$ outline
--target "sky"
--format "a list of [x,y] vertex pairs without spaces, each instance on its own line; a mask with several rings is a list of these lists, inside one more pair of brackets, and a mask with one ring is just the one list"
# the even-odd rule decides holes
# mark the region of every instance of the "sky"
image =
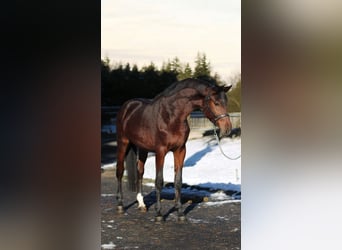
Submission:
[[162,63],[177,56],[182,63],[189,63],[193,69],[195,59],[198,52],[205,53],[212,67],[212,73],[217,72],[224,81],[241,72],[241,0],[143,0],[101,0],[101,58],[107,57],[113,62],[136,64],[140,67],[148,65],[152,62],[160,68]]

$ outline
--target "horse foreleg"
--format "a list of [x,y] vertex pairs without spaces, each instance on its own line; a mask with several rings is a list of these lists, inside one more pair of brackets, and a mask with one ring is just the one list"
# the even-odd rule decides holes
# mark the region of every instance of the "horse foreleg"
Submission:
[[156,221],[160,221],[163,220],[163,216],[161,214],[161,193],[163,185],[163,167],[164,163],[165,153],[157,153],[156,156],[156,177],[155,181],[156,191]]
[[144,165],[146,161],[148,152],[140,149],[139,152],[137,167],[138,174],[137,187],[138,187],[137,194],[138,208],[142,211],[146,211],[146,206],[143,200],[142,189],[142,183],[144,171]]
[[118,212],[122,213],[124,211],[123,204],[123,200],[122,183],[122,179],[124,171],[124,161],[126,150],[127,150],[128,142],[123,142],[118,140],[117,160],[116,173],[116,175],[118,183],[117,190],[117,208]]
[[186,150],[185,146],[183,146],[175,151],[173,154],[174,154],[174,165],[175,175],[174,179],[175,193],[175,207],[178,213],[178,219],[181,220],[185,220],[185,216],[183,211],[182,208],[181,197],[182,177],[182,169],[183,167]]

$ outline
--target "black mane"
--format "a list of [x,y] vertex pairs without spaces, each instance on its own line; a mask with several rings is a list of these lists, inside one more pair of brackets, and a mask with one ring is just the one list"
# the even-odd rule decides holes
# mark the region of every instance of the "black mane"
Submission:
[[181,90],[185,88],[191,88],[201,91],[199,92],[204,92],[204,90],[208,87],[213,87],[217,86],[209,82],[202,80],[190,78],[188,78],[181,81],[172,83],[172,84],[163,91],[157,95],[154,99],[154,100],[158,99],[162,97],[166,97],[171,96],[177,93]]

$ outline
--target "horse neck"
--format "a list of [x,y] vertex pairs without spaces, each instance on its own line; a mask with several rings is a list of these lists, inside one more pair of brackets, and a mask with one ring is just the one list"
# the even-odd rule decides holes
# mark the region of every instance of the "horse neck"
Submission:
[[188,115],[195,109],[201,107],[203,102],[201,98],[199,98],[198,94],[194,95],[187,95],[183,94],[185,95],[176,95],[168,97],[165,99],[162,106],[164,110],[162,110],[170,116],[168,117],[172,117],[175,119],[179,120],[183,120],[187,119]]

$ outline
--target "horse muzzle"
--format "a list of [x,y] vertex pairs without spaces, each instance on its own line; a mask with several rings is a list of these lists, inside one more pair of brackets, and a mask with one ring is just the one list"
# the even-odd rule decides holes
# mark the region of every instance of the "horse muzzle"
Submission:
[[217,116],[215,119],[215,124],[220,130],[219,134],[219,138],[221,138],[229,134],[232,128],[232,125],[228,114],[224,114],[224,115]]

